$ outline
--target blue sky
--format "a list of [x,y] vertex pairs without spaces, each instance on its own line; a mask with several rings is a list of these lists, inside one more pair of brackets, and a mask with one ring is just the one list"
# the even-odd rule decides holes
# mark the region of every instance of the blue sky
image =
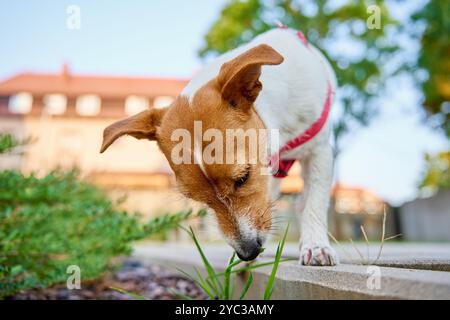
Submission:
[[[200,61],[197,57],[196,53],[202,42],[202,37],[220,13],[220,9],[225,1],[221,0],[210,1],[206,0],[182,1],[175,0],[153,1],[98,0],[82,1],[57,1],[51,0],[29,1],[24,0],[10,1],[0,0],[0,58],[0,79],[23,70],[44,71],[58,71],[65,61],[70,62],[72,71],[80,73],[92,73],[190,77],[195,69],[200,68]],[[81,30],[69,30],[66,26],[67,13],[66,8],[73,3],[81,8]]]
[[[180,77],[189,77],[202,66],[196,54],[202,43],[202,37],[218,16],[225,0],[194,0],[190,1],[172,0],[159,1],[91,0],[54,1],[50,0],[30,1],[20,0],[10,1],[0,0],[0,80],[22,71],[49,72],[59,72],[63,63],[68,62],[73,73],[93,74]],[[423,170],[423,153],[438,151],[449,147],[444,137],[423,126],[423,115],[420,111],[420,97],[407,77],[396,80],[387,96],[380,101],[380,114],[369,127],[352,132],[347,138],[344,149],[336,168],[339,178],[344,184],[367,187],[395,205],[416,197],[416,187]],[[81,8],[81,30],[70,30],[66,27],[67,7],[74,4]],[[402,8],[397,12],[404,15],[406,11]]]

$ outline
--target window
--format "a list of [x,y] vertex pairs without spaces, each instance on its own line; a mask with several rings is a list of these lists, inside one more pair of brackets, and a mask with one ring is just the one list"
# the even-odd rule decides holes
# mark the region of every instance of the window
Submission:
[[8,107],[10,112],[14,113],[23,114],[30,112],[32,108],[33,101],[33,97],[30,93],[22,92],[17,94],[10,97]]
[[154,99],[153,107],[156,108],[163,108],[169,106],[174,100],[174,98],[170,96],[159,96]]
[[44,104],[45,112],[52,115],[59,115],[63,114],[66,110],[67,101],[67,97],[65,95],[61,94],[49,94],[44,96],[43,100]]
[[83,95],[78,97],[77,99],[76,106],[76,110],[80,115],[85,116],[94,116],[99,114],[100,112],[101,104],[101,100],[99,96],[91,94],[87,95]]
[[126,98],[125,103],[125,113],[130,116],[134,115],[138,113],[147,109],[148,109],[149,105],[149,101],[146,97],[131,95]]

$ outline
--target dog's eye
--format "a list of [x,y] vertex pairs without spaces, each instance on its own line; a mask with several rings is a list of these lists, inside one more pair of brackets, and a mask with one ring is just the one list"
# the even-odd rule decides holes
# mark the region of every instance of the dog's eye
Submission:
[[234,187],[235,185],[235,189],[237,189],[241,187],[245,184],[249,177],[250,173],[250,171],[247,171],[244,176],[241,177],[236,180],[235,179]]

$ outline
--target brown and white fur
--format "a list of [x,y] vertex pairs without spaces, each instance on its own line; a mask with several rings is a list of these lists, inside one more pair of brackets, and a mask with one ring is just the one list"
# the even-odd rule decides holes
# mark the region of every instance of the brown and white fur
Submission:
[[[263,166],[259,160],[256,164],[228,163],[211,163],[203,161],[202,154],[197,152],[195,145],[201,143],[204,148],[208,143],[194,136],[194,121],[201,121],[203,131],[213,128],[224,132],[228,129],[279,129],[281,145],[304,131],[320,116],[326,97],[328,80],[336,88],[335,76],[329,64],[318,50],[311,45],[305,46],[291,29],[274,29],[257,37],[252,41],[213,60],[198,73],[169,107],[162,109],[150,109],[127,119],[115,123],[105,129],[101,152],[105,151],[118,137],[127,134],[139,139],[156,140],[174,172],[181,191],[188,197],[205,204],[213,209],[224,237],[242,259],[251,261],[258,255],[271,227],[272,211],[272,200],[277,198],[280,180],[259,173]],[[298,211],[301,227],[300,263],[306,265],[333,265],[337,263],[337,256],[329,244],[327,233],[327,215],[332,174],[332,151],[329,142],[329,129],[327,125],[320,133],[307,143],[287,153],[286,158],[301,160],[304,175],[305,185]],[[179,127],[188,130],[193,138],[190,163],[179,163],[174,161],[172,152],[177,144],[172,135]]]

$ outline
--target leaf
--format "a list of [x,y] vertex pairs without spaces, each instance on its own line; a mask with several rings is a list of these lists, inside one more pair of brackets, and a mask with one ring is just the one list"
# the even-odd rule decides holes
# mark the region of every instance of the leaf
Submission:
[[194,300],[193,298],[180,292],[179,290],[172,288],[170,288],[168,289],[170,293],[171,293],[175,296],[183,298],[185,300]]
[[133,298],[137,300],[148,300],[147,298],[141,295],[135,293],[129,292],[123,289],[115,287],[108,287],[111,289],[116,291]]
[[286,240],[289,227],[289,224],[288,224],[285,231],[282,239],[277,248],[274,265],[270,275],[268,279],[264,293],[263,299],[266,300],[270,300],[273,290],[273,286],[275,279],[275,278],[279,263],[280,263],[281,257]]
[[187,278],[195,282],[210,298],[210,299],[214,299],[216,297],[215,296],[211,291],[209,287],[209,286],[201,275],[198,269],[194,268],[194,269],[196,272],[198,278],[196,279],[192,276],[186,272],[181,269],[177,268],[175,269],[177,270],[186,276],[187,276]]
[[249,289],[253,281],[253,277],[252,273],[250,273],[243,290],[240,296],[239,300],[243,300],[248,292]]
[[11,274],[11,276],[15,276],[22,272],[24,270],[22,266],[21,265],[17,265],[13,267],[12,267],[10,272]]
[[[269,262],[264,262],[252,264],[241,268],[232,270],[231,273],[239,273],[248,271],[256,269],[262,267],[273,265],[276,262],[274,261],[267,261]],[[299,259],[295,258],[282,258],[284,259],[280,259],[280,264],[281,262],[292,261],[296,261]],[[217,273],[216,276],[222,276],[226,273],[224,272],[220,273]]]
[[224,299],[229,300],[230,298],[230,288],[231,272],[233,265],[234,260],[236,255],[234,251],[230,259],[224,275]]
[[[212,290],[216,293],[219,298],[221,297],[221,290],[223,293],[223,289],[220,283],[217,278],[216,273],[203,251],[194,233],[192,227],[189,227],[189,231],[188,231],[194,241],[196,247],[201,257],[204,266],[212,282],[210,286]],[[208,282],[208,279],[205,280]]]

